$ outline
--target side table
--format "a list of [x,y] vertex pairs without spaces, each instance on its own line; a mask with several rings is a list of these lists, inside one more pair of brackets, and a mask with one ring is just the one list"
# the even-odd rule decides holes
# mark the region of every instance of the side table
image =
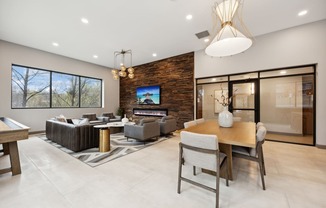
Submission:
[[102,152],[106,152],[110,151],[110,130],[108,126],[106,125],[97,125],[93,127],[99,130],[99,151]]

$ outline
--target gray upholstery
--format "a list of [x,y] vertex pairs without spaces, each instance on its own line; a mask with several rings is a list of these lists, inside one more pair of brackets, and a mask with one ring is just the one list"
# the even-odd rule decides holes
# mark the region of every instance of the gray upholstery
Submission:
[[177,128],[176,119],[172,116],[163,116],[165,117],[161,117],[163,118],[159,120],[160,128],[160,134],[163,135],[168,134],[173,132],[178,129]]
[[64,122],[57,121],[53,119],[46,121],[46,137],[50,140],[67,148],[75,152],[95,147],[98,147],[99,143],[99,139],[98,132],[92,127],[95,125],[86,123],[79,125],[78,123],[77,125]]
[[160,136],[160,128],[159,124],[156,119],[152,118],[143,118],[138,125],[130,125],[126,124],[124,127],[124,133],[125,137],[130,138],[136,139],[142,141],[151,140],[149,139],[155,138]]
[[[178,181],[178,187],[177,192],[180,193],[181,187],[181,181],[184,181],[200,187],[213,192],[216,194],[216,207],[219,207],[219,184],[220,168],[227,165],[227,156],[224,154],[219,152],[218,139],[216,135],[212,135],[200,134],[184,131],[180,132],[181,141],[179,145],[180,149],[179,156]],[[215,172],[216,179],[216,185],[215,189],[206,185],[200,183],[188,177],[183,177],[182,172],[182,166],[189,164],[193,166],[193,174],[196,175],[196,167],[203,168],[207,170],[211,170]],[[228,176],[226,173],[226,184],[228,187]]]
[[103,113],[102,116],[98,117],[99,119],[104,121],[105,122],[117,122],[121,121],[121,116],[116,116],[112,113]]
[[103,122],[103,119],[102,118],[98,118],[95,113],[86,113],[82,115],[82,118],[87,118],[89,120],[90,124],[98,124]]

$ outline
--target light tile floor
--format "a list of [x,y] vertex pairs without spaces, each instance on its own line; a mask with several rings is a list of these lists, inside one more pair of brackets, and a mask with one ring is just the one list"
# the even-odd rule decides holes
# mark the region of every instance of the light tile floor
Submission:
[[[214,194],[186,183],[182,183],[181,195],[177,194],[178,137],[173,138],[97,167],[92,168],[36,137],[30,137],[29,140],[19,141],[19,147],[22,170],[22,175],[13,176],[9,173],[0,175],[0,207],[56,207],[67,207],[152,208],[169,208],[178,207],[209,208],[215,206]],[[224,179],[220,179],[220,207],[249,208],[259,207],[292,208],[298,208],[305,207],[309,208],[326,207],[326,150],[314,147],[272,142],[266,142],[264,146],[267,174],[265,178],[267,190],[262,191],[258,167],[256,163],[240,159],[234,159],[234,181],[230,182],[230,186],[226,188]],[[195,177],[203,183],[214,186],[214,177],[206,174],[199,174]],[[0,168],[9,165],[8,156],[1,156],[0,161]],[[188,171],[191,177],[191,167],[186,167],[185,171]]]

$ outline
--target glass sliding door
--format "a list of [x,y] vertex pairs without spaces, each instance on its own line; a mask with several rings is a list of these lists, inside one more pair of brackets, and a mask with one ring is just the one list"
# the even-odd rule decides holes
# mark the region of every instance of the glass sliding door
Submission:
[[232,102],[229,106],[229,111],[233,113],[234,121],[253,122],[263,122],[267,129],[267,134],[266,138],[270,140],[309,145],[315,145],[315,123],[316,105],[315,101],[316,91],[315,89],[316,65],[305,65],[301,66],[260,71],[204,78],[200,78],[196,80],[197,97],[196,108],[196,118],[217,119],[219,114],[223,108],[216,99],[223,99],[222,94],[232,98]]
[[257,104],[258,99],[257,94],[258,87],[257,86],[257,81],[255,80],[249,80],[247,81],[243,81],[239,82],[239,81],[230,82],[230,87],[232,93],[229,95],[232,96],[232,104],[230,110],[233,114],[236,121],[252,122],[257,122],[259,115],[258,116],[259,110]]
[[294,76],[268,78],[260,80],[260,120],[264,123],[267,128],[269,133],[266,137],[267,139],[272,140],[287,142],[313,145],[314,143],[313,136],[314,122],[314,75],[300,75]]

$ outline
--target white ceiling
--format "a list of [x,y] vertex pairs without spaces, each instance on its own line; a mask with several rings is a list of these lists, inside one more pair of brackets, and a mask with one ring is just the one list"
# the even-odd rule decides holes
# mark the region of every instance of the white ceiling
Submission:
[[[213,4],[222,0],[108,0],[0,0],[0,39],[11,42],[65,56],[108,67],[113,67],[113,53],[122,49],[131,49],[133,53],[133,65],[138,65],[193,51],[204,49],[207,45],[203,39],[199,39],[194,35],[207,29],[211,35],[214,31],[212,9]],[[243,8],[243,20],[251,33],[256,36],[319,20],[326,19],[326,0],[245,0]],[[298,12],[305,9],[309,12],[302,17],[297,16]],[[81,21],[82,16],[89,20],[89,24],[85,25]],[[189,21],[185,17],[189,14],[193,14],[193,19]],[[60,43],[58,47],[53,47],[52,42]],[[157,57],[152,57],[152,53],[157,53]],[[94,54],[98,55],[97,59],[92,58]]]

